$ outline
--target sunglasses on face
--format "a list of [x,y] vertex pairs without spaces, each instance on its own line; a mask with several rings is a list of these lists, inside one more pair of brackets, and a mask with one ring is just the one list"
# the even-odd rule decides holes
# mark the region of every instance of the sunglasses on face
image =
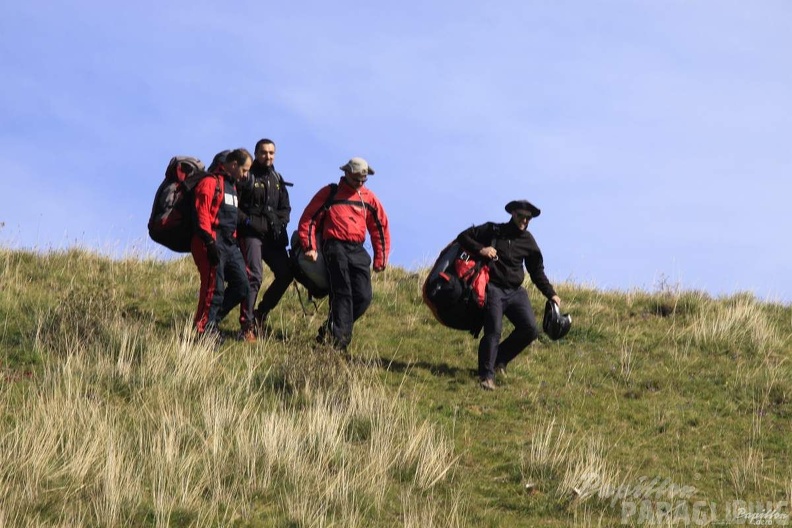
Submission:
[[518,213],[514,213],[517,220],[528,220],[532,219],[532,215],[530,214]]

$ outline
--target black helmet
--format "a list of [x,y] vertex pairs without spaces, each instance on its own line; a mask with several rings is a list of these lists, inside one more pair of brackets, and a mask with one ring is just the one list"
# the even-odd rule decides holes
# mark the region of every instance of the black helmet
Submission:
[[557,340],[565,336],[569,331],[571,327],[572,319],[569,314],[561,314],[559,306],[554,302],[549,299],[546,303],[543,321],[543,331],[553,340]]

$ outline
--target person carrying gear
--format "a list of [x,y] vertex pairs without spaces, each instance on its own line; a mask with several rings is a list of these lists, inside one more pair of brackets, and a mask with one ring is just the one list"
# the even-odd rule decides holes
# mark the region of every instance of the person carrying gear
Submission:
[[236,238],[236,230],[238,215],[238,198],[235,185],[247,178],[253,158],[247,150],[240,148],[230,152],[223,163],[218,164],[211,172],[209,176],[202,179],[194,189],[195,200],[196,228],[192,239],[191,252],[200,275],[201,283],[198,305],[194,320],[195,327],[199,335],[219,335],[218,323],[249,294],[249,285],[244,262]]
[[[532,281],[545,297],[560,306],[561,301],[545,274],[542,254],[533,236],[527,229],[530,220],[540,215],[540,210],[525,199],[508,202],[505,208],[512,220],[501,224],[490,222],[469,228],[458,235],[456,240],[466,250],[489,259],[489,282],[486,289],[486,301],[484,318],[483,335],[478,348],[478,371],[480,386],[486,390],[495,390],[494,379],[496,371],[503,372],[508,364],[513,359],[538,337],[539,331],[527,292],[522,286],[526,268]],[[504,315],[514,324],[514,329],[508,337],[500,342]]]
[[[269,312],[276,306],[291,283],[293,276],[287,251],[288,237],[286,231],[291,209],[287,186],[290,186],[274,168],[275,143],[268,139],[261,139],[256,143],[253,162],[248,180],[238,186],[239,196],[239,223],[240,245],[247,269],[250,286],[249,294],[241,306],[240,314],[241,338],[249,342],[254,342],[258,333],[263,330]],[[254,308],[262,281],[263,270],[262,261],[270,268],[275,278],[263,295],[258,307]]]
[[332,200],[326,203],[332,191],[332,185],[325,186],[312,199],[301,216],[298,227],[298,236],[306,257],[309,261],[316,261],[320,248],[327,267],[330,286],[328,319],[319,329],[317,341],[322,342],[328,341],[336,350],[345,351],[351,342],[354,322],[364,314],[373,299],[369,266],[373,260],[363,247],[367,230],[370,236],[374,254],[373,268],[376,273],[386,269],[390,248],[390,237],[388,219],[383,207],[373,192],[365,186],[368,176],[375,173],[364,158],[355,157],[339,168],[345,173],[339,182]]

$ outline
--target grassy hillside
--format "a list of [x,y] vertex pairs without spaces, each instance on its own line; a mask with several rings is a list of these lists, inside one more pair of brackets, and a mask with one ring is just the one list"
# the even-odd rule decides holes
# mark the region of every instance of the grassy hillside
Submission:
[[[348,360],[315,345],[313,338],[327,306],[304,315],[293,289],[271,316],[271,336],[253,345],[230,341],[219,348],[191,339],[189,325],[197,295],[198,277],[190,258],[167,263],[135,259],[115,261],[78,250],[41,255],[0,249],[0,342],[3,350],[0,437],[0,526],[527,526],[706,525],[737,515],[740,506],[750,513],[776,506],[787,515],[792,497],[790,438],[792,410],[792,307],[759,302],[748,293],[720,299],[663,286],[655,292],[606,292],[570,284],[556,285],[575,326],[559,343],[541,338],[513,363],[493,393],[479,390],[475,374],[477,341],[469,335],[440,327],[420,300],[423,274],[394,269],[375,276],[373,306],[358,324]],[[540,314],[544,300],[529,286],[535,311]],[[236,314],[222,325],[229,332],[237,330]],[[664,516],[670,506],[677,518]]]

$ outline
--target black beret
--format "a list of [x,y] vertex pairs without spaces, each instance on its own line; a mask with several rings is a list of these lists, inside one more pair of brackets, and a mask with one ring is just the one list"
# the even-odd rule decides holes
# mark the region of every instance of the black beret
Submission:
[[531,212],[532,217],[538,217],[541,213],[540,209],[535,206],[526,200],[514,200],[510,202],[505,206],[505,211],[511,214],[514,210],[520,209],[523,210],[527,210]]

